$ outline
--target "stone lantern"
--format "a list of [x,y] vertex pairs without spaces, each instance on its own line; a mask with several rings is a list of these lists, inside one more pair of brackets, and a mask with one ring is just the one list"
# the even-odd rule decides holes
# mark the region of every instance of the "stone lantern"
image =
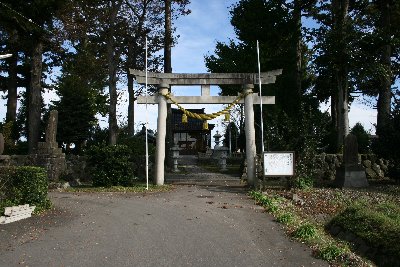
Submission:
[[214,136],[213,136],[215,140],[215,148],[219,147],[220,139],[222,136],[223,135],[219,134],[218,130]]

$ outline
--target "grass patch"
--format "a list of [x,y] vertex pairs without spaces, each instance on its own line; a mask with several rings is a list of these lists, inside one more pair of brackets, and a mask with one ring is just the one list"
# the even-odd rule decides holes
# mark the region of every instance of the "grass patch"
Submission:
[[262,206],[267,210],[272,213],[274,213],[278,211],[277,201],[278,203],[280,199],[276,198],[272,198],[265,195],[260,192],[256,191],[252,191],[250,194],[251,197],[253,197],[256,203],[257,204]]
[[313,224],[309,223],[304,223],[306,224],[301,225],[294,231],[292,235],[296,238],[301,240],[304,241],[310,240],[316,238],[317,234],[317,230],[315,226]]
[[289,212],[286,212],[281,214],[276,217],[277,222],[281,223],[285,225],[288,225],[293,222],[294,218],[294,215],[293,214]]
[[109,192],[130,193],[154,192],[164,192],[172,190],[174,188],[170,185],[157,186],[155,185],[149,185],[149,189],[147,191],[146,186],[146,184],[139,183],[129,187],[118,186],[104,187],[96,187],[89,185],[84,185],[75,187],[71,187],[64,190],[67,192],[94,192],[92,193],[99,192]]
[[334,244],[330,244],[322,248],[318,251],[317,256],[318,257],[322,259],[330,262],[337,261],[338,258],[339,260],[339,257],[346,254],[346,251],[342,248]]
[[[326,260],[334,266],[397,266],[400,255],[400,186],[392,184],[371,184],[368,188],[346,189],[329,188],[287,189],[283,187],[264,187],[265,192],[249,192],[250,196],[260,205],[267,206],[272,202],[277,208],[272,210],[267,210],[275,216],[277,222],[282,223],[288,235],[305,243],[312,248],[316,257]],[[312,237],[311,231],[310,224],[315,228],[315,236]]]
[[369,256],[381,266],[393,266],[393,264],[398,263],[398,259],[400,258],[400,207],[394,203],[386,202],[373,204],[364,202],[357,202],[347,207],[344,211],[340,213],[331,220],[327,227],[329,227],[333,225],[341,227],[344,231],[352,233],[366,242],[373,250],[377,250],[377,253],[372,253]]
[[358,266],[353,264],[349,264],[346,259],[355,257],[351,253],[346,243],[335,241],[330,235],[326,233],[323,227],[312,222],[298,214],[294,205],[286,199],[278,195],[273,195],[267,194],[257,191],[250,191],[249,196],[253,198],[256,204],[264,206],[268,212],[272,214],[276,217],[276,221],[285,225],[288,234],[294,238],[303,242],[312,247],[315,256],[331,263],[335,266]]

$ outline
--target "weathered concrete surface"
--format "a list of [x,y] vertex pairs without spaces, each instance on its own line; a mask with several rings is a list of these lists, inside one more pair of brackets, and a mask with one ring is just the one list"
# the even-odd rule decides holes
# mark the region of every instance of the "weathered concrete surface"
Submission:
[[165,153],[166,155],[165,149],[166,127],[167,127],[166,123],[167,115],[167,104],[166,99],[161,95],[168,93],[168,85],[164,84],[159,85],[158,106],[157,130],[156,142],[155,173],[155,178],[154,182],[158,185],[164,185],[164,171]]
[[[157,85],[163,83],[171,85],[222,85],[226,84],[233,85],[254,84],[258,84],[258,73],[161,73],[147,72],[147,84]],[[261,73],[261,84],[267,84],[274,83],[278,75],[282,74],[282,69],[279,69]],[[130,69],[130,73],[134,76],[136,81],[140,84],[146,84],[146,72],[138,70]]]
[[[237,96],[172,96],[174,100],[180,104],[230,104],[236,100]],[[137,100],[137,104],[158,104],[158,96],[139,96]],[[262,99],[263,104],[275,104],[275,96],[263,96]],[[252,93],[254,104],[260,104],[261,100],[257,93]],[[243,104],[245,100],[241,99],[238,103]],[[171,104],[173,102],[170,100],[166,100]]]
[[352,134],[348,134],[345,138],[344,142],[343,165],[336,170],[335,186],[342,188],[368,187],[368,182],[366,176],[365,170],[359,162],[358,149],[357,137]]
[[[245,104],[244,108],[245,114],[245,122],[246,152],[247,174],[247,180],[249,185],[253,186],[256,184],[255,169],[256,146],[255,143],[255,126],[253,106],[253,99],[250,95],[246,95],[245,100]],[[243,94],[251,93],[254,88],[254,84],[248,84],[243,86]]]
[[244,194],[244,189],[240,187],[200,186],[177,186],[176,190],[168,193],[150,194],[92,194],[50,193],[56,208],[51,214],[27,219],[1,228],[0,235],[0,266],[329,266],[326,262],[312,258],[310,249],[299,243],[290,241],[284,234],[279,225],[266,213]]

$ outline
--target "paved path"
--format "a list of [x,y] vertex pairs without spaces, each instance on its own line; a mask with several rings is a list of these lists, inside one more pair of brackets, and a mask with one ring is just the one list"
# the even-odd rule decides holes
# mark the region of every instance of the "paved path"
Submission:
[[240,185],[240,175],[238,174],[236,175],[223,173],[211,173],[198,165],[197,156],[183,155],[179,160],[179,165],[183,171],[176,173],[167,173],[165,176],[166,183],[179,184],[185,184],[208,185]]
[[299,243],[290,241],[270,215],[266,214],[247,197],[244,188],[239,186],[200,186],[178,185],[173,192],[149,194],[86,193],[82,194],[53,192],[50,195],[56,209],[45,215],[35,217],[11,224],[0,226],[0,266],[329,266],[324,262],[312,258],[310,249]]

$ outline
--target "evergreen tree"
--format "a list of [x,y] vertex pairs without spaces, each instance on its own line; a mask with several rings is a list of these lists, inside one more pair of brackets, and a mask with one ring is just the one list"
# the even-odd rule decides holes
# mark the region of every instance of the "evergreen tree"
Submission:
[[59,113],[59,120],[57,136],[57,140],[66,145],[67,152],[69,153],[72,142],[75,146],[77,154],[81,149],[81,145],[87,140],[90,135],[90,131],[97,123],[96,114],[100,113],[105,114],[106,110],[105,104],[106,98],[101,92],[105,84],[105,74],[104,70],[98,67],[101,60],[94,55],[93,47],[87,41],[77,46],[77,52],[69,57],[64,63],[63,69],[63,73],[58,83],[57,90],[57,94],[61,100],[53,102],[53,108],[57,109]]
[[359,122],[357,122],[352,128],[350,132],[352,134],[353,134],[357,137],[358,145],[358,152],[362,154],[365,154],[370,152],[370,138],[368,132],[364,129],[363,125]]
[[[30,50],[26,51],[30,58],[30,82],[27,88],[28,103],[27,107],[28,113],[28,139],[29,153],[32,153],[36,147],[40,137],[41,110],[42,102],[41,94],[42,88],[43,63],[42,58],[45,47],[48,43],[51,36],[48,35],[50,29],[52,28],[56,13],[64,2],[60,0],[48,0],[44,1],[40,0],[30,1],[11,1],[5,0],[1,2],[1,15],[0,24],[4,30],[8,32],[10,36],[16,34],[13,29],[17,29],[19,38],[30,41]],[[14,27],[9,27],[10,23],[14,23]],[[13,78],[15,78],[15,71],[12,71]],[[10,66],[16,66],[14,61]],[[15,97],[15,92],[10,96]],[[10,118],[14,116],[10,114]]]
[[[309,65],[305,45],[302,46],[301,65],[301,87],[299,91],[298,70],[299,64],[297,55],[298,39],[298,19],[293,18],[293,9],[287,8],[286,1],[242,0],[231,9],[231,22],[234,27],[239,42],[231,41],[227,44],[218,42],[214,54],[206,57],[206,66],[212,72],[257,72],[256,40],[260,41],[260,62],[262,72],[283,68],[283,74],[279,76],[275,84],[263,86],[262,95],[276,95],[276,105],[263,107],[264,114],[265,136],[267,144],[266,148],[273,150],[295,150],[303,148],[298,137],[302,128],[299,118],[304,117],[313,123],[317,123],[321,125],[323,116],[318,109],[318,102],[310,94],[311,79],[307,74],[306,69]],[[237,86],[221,86],[223,95],[236,95],[241,88]],[[326,131],[312,131],[313,135],[323,135]],[[259,113],[256,109],[256,121],[260,121]],[[261,131],[256,131],[257,135]]]

